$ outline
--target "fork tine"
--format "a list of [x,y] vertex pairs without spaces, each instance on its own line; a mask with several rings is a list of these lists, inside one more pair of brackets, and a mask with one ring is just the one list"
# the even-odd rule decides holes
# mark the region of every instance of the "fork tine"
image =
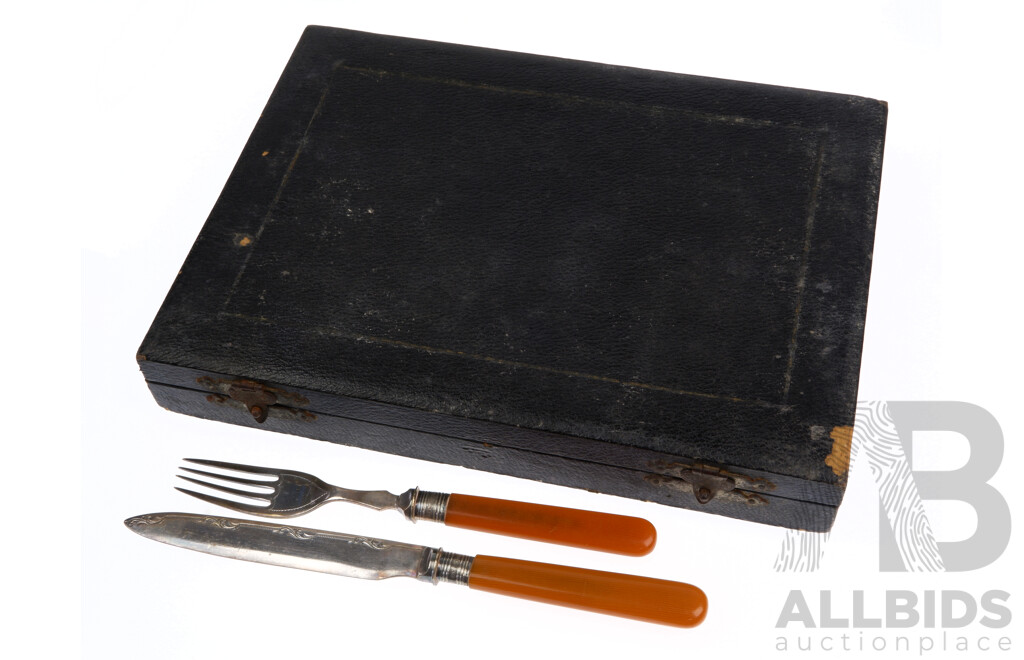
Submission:
[[190,495],[206,502],[233,510],[245,513],[250,513],[258,515],[263,514],[265,515],[267,511],[266,507],[259,506],[228,500],[210,495],[179,487],[175,487],[175,490]]
[[277,476],[281,471],[271,468],[239,464],[205,459],[185,458],[185,461],[210,467],[214,467],[242,472],[246,472],[271,475]]
[[247,485],[273,488],[275,483],[274,481],[251,479],[240,477],[209,472],[201,470],[180,466],[179,469],[188,472],[225,481]]
[[265,502],[269,504],[270,499],[267,495],[259,493],[237,489],[217,484],[206,482],[182,475],[177,475],[179,478],[204,487],[224,492],[238,496]]

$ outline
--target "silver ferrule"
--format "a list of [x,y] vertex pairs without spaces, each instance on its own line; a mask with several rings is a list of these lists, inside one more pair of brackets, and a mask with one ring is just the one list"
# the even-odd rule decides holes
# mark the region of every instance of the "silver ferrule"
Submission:
[[399,498],[399,507],[408,519],[414,522],[421,520],[427,520],[437,522],[444,522],[450,494],[426,491],[421,491],[417,488],[405,492]]
[[431,553],[427,569],[419,579],[431,582],[436,585],[440,582],[445,582],[464,585],[468,585],[474,557],[455,553],[445,552],[442,548],[438,548]]

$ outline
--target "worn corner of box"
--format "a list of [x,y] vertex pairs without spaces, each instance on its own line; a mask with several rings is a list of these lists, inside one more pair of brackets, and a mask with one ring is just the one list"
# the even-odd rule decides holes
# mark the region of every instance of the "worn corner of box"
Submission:
[[825,459],[826,465],[838,479],[841,484],[845,485],[849,473],[853,435],[853,426],[842,425],[833,427],[828,437],[832,440],[831,451]]

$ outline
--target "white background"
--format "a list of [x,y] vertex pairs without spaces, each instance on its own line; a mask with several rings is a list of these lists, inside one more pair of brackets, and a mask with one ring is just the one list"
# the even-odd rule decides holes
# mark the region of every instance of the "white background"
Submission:
[[[135,350],[213,204],[305,24],[316,24],[654,69],[862,95],[889,101],[890,111],[860,394],[861,400],[963,400],[985,407],[1000,421],[1007,441],[1003,465],[993,482],[1020,516],[1021,416],[1021,191],[1020,12],[1013,3],[851,2],[381,3],[355,2],[34,3],[29,11],[8,3],[2,11],[2,173],[4,368],[5,522],[4,641],[22,656],[112,658],[348,657],[515,658],[563,653],[595,659],[671,653],[686,657],[777,657],[775,620],[790,589],[835,591],[837,615],[849,615],[851,589],[865,589],[869,615],[881,615],[883,589],[1010,591],[1013,614],[1024,618],[1016,536],[1002,559],[981,571],[941,574],[881,574],[877,565],[878,503],[867,464],[858,463],[818,573],[778,574],[771,569],[785,533],[780,529],[204,421],[165,412],[152,401],[134,362]],[[648,517],[660,530],[659,546],[648,558],[624,558],[475,534],[337,504],[305,517],[300,524],[433,545],[468,554],[487,553],[692,581],[709,593],[712,610],[701,628],[678,630],[407,580],[368,582],[228,561],[145,541],[121,525],[126,516],[162,510],[215,511],[172,490],[177,462],[192,455],[298,468],[355,488],[424,488],[517,498]],[[917,452],[926,467],[952,470],[967,458],[963,439],[932,434],[920,439]],[[928,503],[940,541],[970,537],[976,517],[966,505]],[[1023,642],[1018,621],[998,632],[972,625],[949,635],[1010,637],[1018,650]]]

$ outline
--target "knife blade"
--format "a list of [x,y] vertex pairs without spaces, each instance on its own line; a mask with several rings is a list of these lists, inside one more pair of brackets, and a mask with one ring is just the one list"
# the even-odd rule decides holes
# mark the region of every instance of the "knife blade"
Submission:
[[429,547],[367,537],[267,522],[174,512],[141,515],[124,520],[127,527],[142,536],[168,544],[224,557],[363,579],[381,579],[403,576],[432,583],[447,582],[466,585],[473,589],[677,627],[692,627],[701,623],[707,614],[707,599],[703,591],[690,584],[652,578],[483,555],[467,556]]

